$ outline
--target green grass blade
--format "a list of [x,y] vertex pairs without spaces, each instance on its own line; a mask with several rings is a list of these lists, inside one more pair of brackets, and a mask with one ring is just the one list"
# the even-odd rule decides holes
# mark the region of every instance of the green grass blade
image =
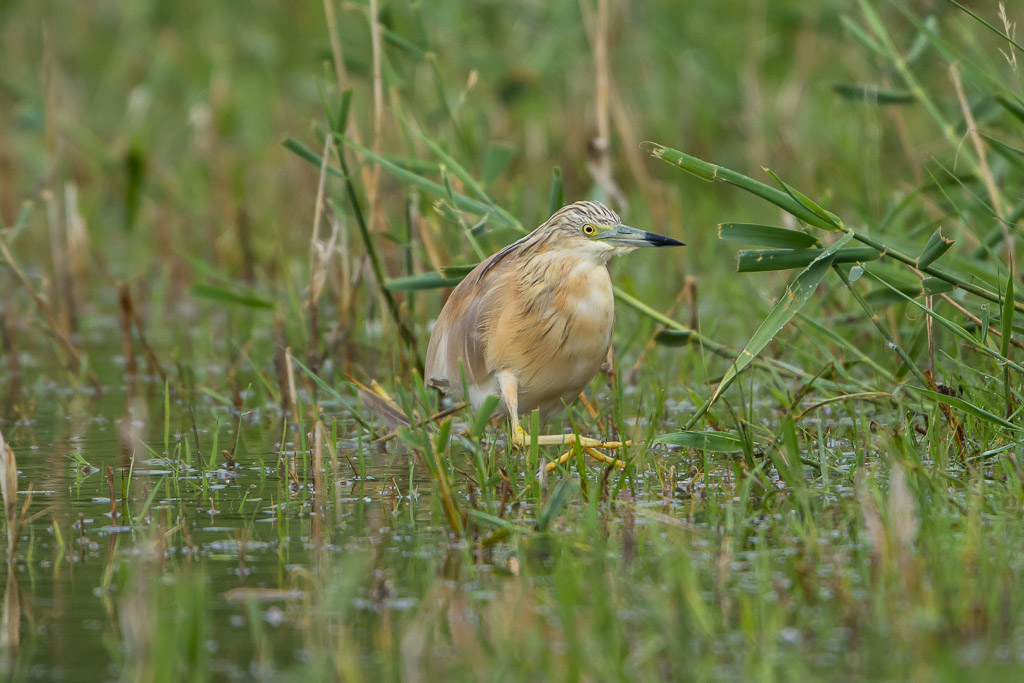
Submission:
[[[410,126],[415,136],[429,148],[445,166],[449,170],[457,177],[494,212],[498,214],[510,225],[516,225],[518,221],[490,199],[483,187],[479,184],[470,172],[466,169],[453,157],[446,152],[434,141],[427,136],[415,126]],[[453,201],[456,201],[452,191]],[[450,186],[445,188],[450,191]]]
[[1018,50],[1024,53],[1024,46],[1014,40],[1012,36],[1008,35],[976,13],[956,0],[945,0],[955,6],[970,16],[1002,39],[1007,41]]
[[515,153],[515,149],[512,145],[505,143],[489,143],[486,147],[481,165],[481,179],[484,184],[490,183],[497,179],[507,168]]
[[478,438],[483,434],[490,419],[500,401],[499,397],[489,393],[475,416],[471,430],[474,437]]
[[995,100],[1013,116],[1023,123],[1024,123],[1024,103],[1021,103],[1020,99],[1015,97],[1016,102],[1003,95],[997,95]]
[[[320,155],[315,151],[301,142],[293,138],[287,138],[283,143],[284,147],[295,154],[300,158],[319,168],[322,163]],[[344,173],[339,169],[330,165],[326,165],[326,173],[338,178],[344,179]]]
[[1001,335],[1000,352],[1003,357],[1008,357],[1011,338],[1013,330],[1014,304],[1014,273],[1011,271],[1008,275],[1003,297],[1003,302],[1001,314]]
[[835,226],[799,203],[791,196],[785,192],[730,169],[707,162],[675,149],[647,141],[644,145],[654,157],[676,166],[704,180],[711,182],[717,181],[729,183],[767,200],[786,211],[805,223],[834,232]]
[[[432,196],[442,199],[447,199],[447,192],[442,184],[430,180],[403,168],[397,164],[346,138],[342,138],[345,144],[376,163],[398,179],[420,188]],[[480,216],[490,214],[501,224],[523,231],[521,224],[505,212],[499,212],[493,207],[464,195],[456,193],[454,197],[457,207]],[[294,139],[289,138],[284,144],[286,148],[296,153],[303,159],[319,167],[322,162],[319,154]],[[328,164],[327,172],[339,178],[345,178],[344,172]]]
[[984,133],[979,133],[988,143],[991,148],[1001,157],[1019,169],[1024,169],[1024,150],[1009,145],[991,136]]
[[882,105],[891,104],[912,104],[915,100],[914,94],[907,90],[888,89],[874,84],[850,83],[831,83],[830,89],[844,99],[851,101]]
[[433,272],[424,273],[387,279],[384,286],[391,291],[415,291],[454,287],[463,279],[464,275],[453,277],[447,277],[441,273]]
[[[350,147],[379,165],[397,178],[421,188],[433,196],[443,199],[448,198],[448,193],[443,185],[401,168],[368,148],[362,146],[347,138],[343,138],[344,145]],[[503,210],[499,210],[493,205],[478,201],[461,194],[455,193],[454,198],[457,208],[479,215],[491,214],[502,224],[522,230],[521,224]]]
[[763,170],[779,184],[787,194],[788,194],[801,205],[831,225],[832,229],[839,230],[843,229],[844,225],[839,217],[825,209],[802,193],[786,183],[773,171],[765,167]]
[[551,524],[568,502],[576,487],[571,477],[566,476],[558,481],[540,513],[537,520],[537,531],[544,532],[549,529]]
[[552,176],[551,187],[549,197],[549,215],[553,215],[556,211],[564,205],[564,191],[561,168],[555,167],[552,172]]
[[952,291],[955,289],[954,285],[939,278],[930,277],[922,280],[922,293],[926,296],[931,296]]
[[[877,274],[869,272],[869,276],[882,284],[897,296],[920,310],[944,327],[952,332],[973,348],[1024,374],[1024,367],[1006,358],[1005,354],[1001,354],[993,350],[984,344],[983,336],[981,342],[962,326],[937,313],[932,309],[922,304],[906,294],[897,287],[891,284]],[[982,321],[983,332],[988,330],[987,320]]]
[[689,421],[685,429],[689,429],[699,418],[703,416],[742,370],[747,367],[796,314],[809,299],[826,273],[832,266],[835,253],[844,247],[852,238],[852,234],[848,233],[835,242],[794,279],[765,320],[760,325],[734,362],[726,372],[712,395]]
[[1014,431],[1024,431],[1024,428],[967,401],[958,397],[948,395],[943,393],[920,387],[907,385],[916,392],[937,402],[945,404],[986,421]]
[[664,444],[680,446],[711,452],[734,452],[743,450],[743,440],[738,436],[725,432],[699,431],[681,431],[661,435],[654,438],[650,443],[655,444]]
[[849,35],[873,52],[884,58],[888,58],[889,54],[883,47],[858,24],[850,16],[844,15],[841,18],[841,23]]
[[814,247],[819,245],[818,240],[804,232],[765,225],[745,223],[723,223],[718,226],[719,239],[726,241],[765,247],[798,249]]
[[321,378],[293,355],[291,357],[292,362],[317,384],[320,388],[333,398],[337,403],[345,408],[361,426],[368,430],[372,430],[372,426],[363,417],[353,404],[330,385]]
[[273,310],[277,307],[274,302],[251,294],[242,294],[226,289],[207,284],[197,283],[190,288],[190,292],[193,296],[233,306],[239,306],[252,309]]

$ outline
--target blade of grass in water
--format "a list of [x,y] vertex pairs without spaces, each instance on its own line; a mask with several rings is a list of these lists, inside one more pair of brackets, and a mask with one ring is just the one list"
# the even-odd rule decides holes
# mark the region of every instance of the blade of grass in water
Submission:
[[664,444],[680,446],[711,452],[735,452],[743,450],[743,439],[733,434],[725,432],[697,431],[681,431],[661,435],[654,438],[650,443],[655,444]]

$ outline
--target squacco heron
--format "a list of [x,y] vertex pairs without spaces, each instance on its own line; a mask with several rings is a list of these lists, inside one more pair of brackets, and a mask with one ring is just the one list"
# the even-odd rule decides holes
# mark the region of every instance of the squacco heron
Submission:
[[[469,401],[477,410],[489,394],[501,398],[498,411],[510,417],[512,443],[518,448],[532,442],[518,418],[538,407],[543,417],[575,399],[601,368],[611,347],[614,317],[614,296],[606,262],[639,247],[683,245],[674,239],[623,225],[618,215],[599,202],[582,201],[561,208],[533,232],[485,259],[455,288],[438,317],[428,345],[425,368],[427,382],[455,398],[464,399],[464,382]],[[538,435],[538,445],[563,445],[577,443],[592,457],[623,467],[623,463],[595,450],[620,448],[624,443],[584,437],[574,434]]]

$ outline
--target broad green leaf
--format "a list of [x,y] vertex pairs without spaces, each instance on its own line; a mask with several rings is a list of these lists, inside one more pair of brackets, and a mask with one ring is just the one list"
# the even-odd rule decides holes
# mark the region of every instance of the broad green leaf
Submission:
[[[806,201],[799,201],[790,194],[772,187],[729,169],[710,163],[671,148],[648,142],[643,144],[655,158],[659,158],[705,180],[726,182],[746,190],[771,202],[795,216],[806,224],[832,231],[836,229],[835,223],[822,217],[809,208]],[[923,270],[929,275],[943,279],[972,294],[992,302],[1002,302],[999,290],[977,284],[974,279],[929,266]],[[901,248],[890,246],[891,240],[875,235],[844,228],[845,232],[862,244],[887,253],[894,260],[909,265],[916,265],[916,259]],[[1014,303],[1015,310],[1024,312],[1024,301],[1018,301]],[[864,13],[873,11],[868,6]],[[826,216],[832,215],[821,209]]]
[[[757,272],[794,269],[807,266],[817,258],[824,253],[825,249],[768,249],[764,250],[740,250],[737,255],[737,272]],[[833,263],[851,263],[868,261],[878,259],[880,255],[878,251],[869,247],[851,247],[836,252],[833,258]]]
[[687,447],[710,452],[733,452],[743,450],[744,442],[739,436],[725,432],[699,431],[682,431],[678,432],[663,434],[656,437],[650,442],[654,444],[666,444]]
[[932,296],[953,291],[955,288],[953,284],[939,278],[931,277],[922,280],[922,293],[926,296]]
[[817,246],[819,243],[814,237],[803,232],[764,225],[744,223],[723,223],[718,226],[719,238],[725,241],[734,242],[763,247],[799,249]]

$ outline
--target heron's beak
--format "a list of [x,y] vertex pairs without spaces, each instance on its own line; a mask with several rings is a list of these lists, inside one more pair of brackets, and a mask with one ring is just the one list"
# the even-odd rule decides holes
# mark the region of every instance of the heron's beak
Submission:
[[686,246],[681,242],[669,237],[620,224],[613,227],[604,234],[597,238],[608,243],[613,246],[634,248],[641,247]]

